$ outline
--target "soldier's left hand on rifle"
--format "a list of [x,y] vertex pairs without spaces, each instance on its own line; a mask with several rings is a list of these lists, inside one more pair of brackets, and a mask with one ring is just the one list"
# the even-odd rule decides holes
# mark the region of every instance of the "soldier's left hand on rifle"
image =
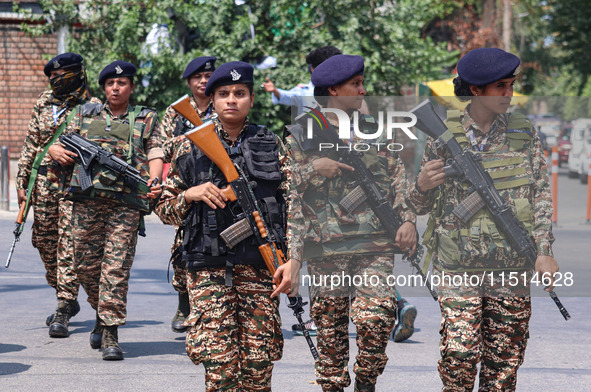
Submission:
[[271,293],[271,298],[278,296],[282,293],[292,297],[296,295],[298,290],[299,280],[299,275],[297,275],[297,283],[292,278],[292,264],[291,260],[290,260],[278,267],[273,276],[274,282],[280,282],[279,285],[274,284],[274,290],[272,294]]
[[402,224],[398,230],[396,236],[395,240],[394,245],[398,247],[405,252],[409,251],[409,255],[413,255],[416,250],[417,241],[416,234],[416,229],[414,224],[407,221]]
[[[549,292],[554,289],[554,278],[559,269],[558,265],[556,261],[553,257],[549,256],[542,255],[538,255],[535,262],[535,271],[538,275],[538,279],[544,283],[545,287],[545,291]],[[546,283],[549,279],[550,284],[546,285]]]
[[57,162],[61,165],[68,166],[66,165],[71,165],[75,163],[75,159],[78,155],[76,153],[68,150],[58,143],[56,143],[49,147],[48,152],[51,157]]

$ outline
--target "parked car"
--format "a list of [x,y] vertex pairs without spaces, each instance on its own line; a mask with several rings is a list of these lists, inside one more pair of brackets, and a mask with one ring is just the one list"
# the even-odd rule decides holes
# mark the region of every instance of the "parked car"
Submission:
[[587,181],[588,166],[591,161],[591,118],[581,118],[573,121],[573,125],[570,139],[572,146],[569,154],[568,165],[568,174],[570,178],[574,178],[579,177],[582,183],[586,183]]
[[572,130],[572,123],[568,123],[563,126],[558,141],[559,166],[562,166],[563,163],[568,163],[569,155],[572,145],[570,139],[571,134]]
[[546,140],[546,146],[547,144],[546,150],[551,154],[552,147],[558,145],[557,129],[557,125],[542,125],[538,127],[538,135],[544,135]]
[[541,132],[538,132],[538,136],[541,142],[543,150],[546,151],[548,151],[548,147],[547,138],[545,134]]

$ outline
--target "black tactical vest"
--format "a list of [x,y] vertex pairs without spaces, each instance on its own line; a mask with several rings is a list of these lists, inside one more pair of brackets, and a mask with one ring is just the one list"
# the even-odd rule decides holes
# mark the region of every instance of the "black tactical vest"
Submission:
[[[253,265],[261,268],[265,265],[254,236],[250,236],[230,250],[219,235],[223,230],[242,219],[242,210],[237,202],[231,202],[223,209],[211,209],[205,202],[192,203],[190,211],[183,223],[182,261],[187,269],[198,270],[207,268],[228,267],[239,264]],[[222,140],[224,146],[233,162],[239,166],[248,178],[256,199],[280,246],[284,246],[286,242],[286,211],[285,200],[278,188],[281,182],[281,175],[278,157],[278,147],[273,134],[264,127],[249,125],[239,145],[231,148]],[[193,144],[191,152],[180,156],[176,161],[179,173],[184,183],[190,188],[210,181],[219,188],[226,188],[227,182],[219,168]]]

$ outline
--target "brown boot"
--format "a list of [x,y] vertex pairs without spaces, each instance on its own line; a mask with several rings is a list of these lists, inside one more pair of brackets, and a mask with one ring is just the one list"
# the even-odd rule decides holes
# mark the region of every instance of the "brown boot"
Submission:
[[123,360],[123,353],[121,349],[118,344],[118,331],[117,326],[103,326],[102,343],[102,356],[103,360]]
[[50,325],[49,332],[49,336],[55,338],[64,338],[69,336],[68,325],[69,327],[69,319],[71,318],[71,314],[73,306],[73,301],[60,301],[57,308]]

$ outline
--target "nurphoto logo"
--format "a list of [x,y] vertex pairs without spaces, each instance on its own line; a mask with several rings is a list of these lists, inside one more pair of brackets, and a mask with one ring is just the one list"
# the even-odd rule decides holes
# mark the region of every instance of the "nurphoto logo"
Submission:
[[[338,150],[343,149],[358,151],[366,151],[373,147],[379,150],[385,148],[391,151],[400,151],[404,148],[402,144],[393,142],[387,143],[393,140],[395,130],[400,130],[412,140],[418,139],[409,129],[417,123],[417,118],[413,113],[404,111],[381,111],[377,112],[377,120],[372,117],[373,123],[372,132],[368,133],[365,129],[360,129],[360,114],[357,110],[352,113],[352,116],[343,110],[335,108],[323,108],[319,106],[315,108],[311,107],[306,107],[310,116],[307,120],[306,129],[306,138],[315,140],[314,127],[322,132],[330,130],[332,126],[330,126],[325,114],[330,113],[334,114],[338,120],[338,138],[344,140],[350,140],[349,144],[319,143],[319,151],[334,149]],[[354,142],[355,139],[361,139],[365,142]],[[407,119],[410,121],[400,121],[400,119]],[[315,119],[317,125],[313,124]]]

